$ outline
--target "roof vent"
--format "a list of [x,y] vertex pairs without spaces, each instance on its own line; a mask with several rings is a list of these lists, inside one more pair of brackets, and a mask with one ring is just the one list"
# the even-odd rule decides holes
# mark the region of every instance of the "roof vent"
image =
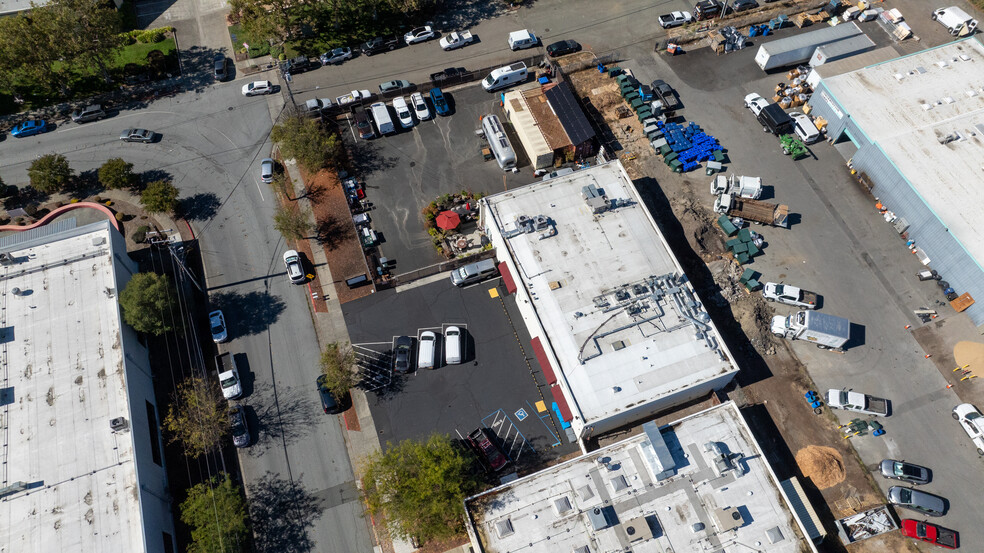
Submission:
[[949,65],[945,60],[941,60],[937,62],[935,64],[941,68],[945,68],[949,67]]
[[559,516],[563,516],[572,510],[572,506],[570,500],[566,495],[562,497],[557,499],[553,503],[555,511]]
[[607,528],[618,522],[617,517],[612,506],[606,506],[604,507],[596,507],[588,511],[587,514],[592,527],[596,531],[602,530]]
[[11,289],[11,293],[16,296],[20,296],[21,294],[21,290],[19,287],[15,287]]
[[590,553],[590,550],[588,545],[583,545],[578,547],[577,547],[572,550],[572,553]]
[[119,417],[111,419],[110,424],[112,431],[123,431],[128,428],[128,424],[127,420],[123,417]]
[[774,544],[784,540],[784,536],[780,528],[777,526],[766,531],[767,537],[770,544]]
[[620,475],[610,480],[613,489],[617,494],[630,488],[630,486],[627,480],[624,475]]
[[514,528],[511,522],[511,519],[507,518],[495,523],[497,534],[500,539],[514,534]]
[[620,526],[626,534],[630,543],[650,540],[654,537],[653,533],[646,519],[641,517],[627,521]]

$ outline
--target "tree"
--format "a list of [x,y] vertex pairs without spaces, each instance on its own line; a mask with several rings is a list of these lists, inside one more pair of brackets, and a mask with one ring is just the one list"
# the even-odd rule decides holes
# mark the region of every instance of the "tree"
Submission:
[[271,139],[278,144],[285,158],[294,158],[305,171],[313,173],[325,167],[333,165],[340,159],[342,151],[341,141],[337,135],[329,132],[315,119],[310,119],[295,115],[288,117],[273,127],[271,134]]
[[137,273],[130,280],[119,296],[119,301],[125,322],[139,332],[158,335],[181,328],[180,319],[176,319],[177,295],[176,290],[169,276],[155,273]]
[[148,212],[155,213],[173,213],[177,206],[178,189],[168,182],[163,180],[158,180],[148,184],[141,194],[141,203]]
[[301,209],[295,209],[290,206],[279,206],[274,216],[274,228],[289,240],[298,240],[307,236],[312,231],[312,226],[308,218],[308,212]]
[[337,343],[329,343],[321,354],[320,363],[320,368],[326,379],[325,383],[328,389],[339,403],[357,383],[356,358],[354,350],[346,345],[341,346]]
[[185,447],[188,454],[196,458],[217,448],[229,430],[229,407],[215,381],[197,376],[187,377],[178,386],[176,395],[162,423],[171,436],[170,443],[179,442]]
[[463,500],[479,490],[481,485],[477,471],[472,470],[472,459],[464,455],[461,449],[454,446],[447,435],[434,434],[425,442],[406,440],[395,446],[388,442],[385,453],[377,452],[369,458],[363,480],[368,511],[374,515],[385,514],[389,527],[398,537],[408,540],[415,538],[421,542],[449,537],[461,532],[464,515]]
[[105,188],[114,189],[128,188],[134,185],[136,181],[136,176],[133,172],[133,164],[126,162],[121,158],[113,158],[106,161],[98,170],[98,177],[99,181]]
[[86,70],[98,70],[106,83],[111,83],[112,79],[108,69],[117,53],[123,45],[123,38],[120,33],[121,29],[121,15],[110,2],[95,2],[91,0],[54,0],[46,6],[52,11],[56,26],[64,32],[63,41],[59,44],[61,59],[69,60],[75,68]]
[[240,23],[247,34],[262,39],[274,39],[277,43],[281,44],[293,37],[298,30],[298,13],[302,12],[308,2],[295,0],[229,0],[230,9],[232,18]]
[[45,154],[34,160],[29,167],[28,172],[31,186],[41,192],[48,194],[54,193],[65,189],[75,175],[64,155],[58,154]]
[[228,474],[223,473],[220,477],[213,477],[210,481],[198,484],[189,489],[187,498],[180,504],[180,519],[191,528],[192,542],[188,550],[192,553],[232,553],[240,550],[247,537],[247,514],[246,505],[241,489],[233,484]]

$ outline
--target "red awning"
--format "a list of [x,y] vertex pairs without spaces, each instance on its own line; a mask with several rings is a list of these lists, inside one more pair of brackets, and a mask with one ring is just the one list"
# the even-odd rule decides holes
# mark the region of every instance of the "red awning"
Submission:
[[500,262],[498,265],[498,269],[501,275],[506,288],[507,294],[514,294],[517,290],[515,282],[508,269],[508,267],[505,262]]
[[549,385],[553,385],[557,382],[557,378],[554,372],[540,340],[538,336],[532,339],[532,345],[535,356],[546,379],[546,383]]
[[561,386],[551,386],[551,392],[560,410],[562,418],[565,422],[571,422],[573,417],[562,390]]

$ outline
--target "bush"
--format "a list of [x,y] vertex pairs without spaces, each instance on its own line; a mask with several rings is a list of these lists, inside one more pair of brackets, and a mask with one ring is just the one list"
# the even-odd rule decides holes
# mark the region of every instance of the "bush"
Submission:
[[139,226],[136,230],[131,236],[131,237],[135,243],[144,243],[146,239],[146,233],[150,230],[148,226]]
[[[127,162],[121,158],[111,158],[104,163],[98,170],[98,177],[100,184],[109,189],[119,189],[131,187],[136,183],[136,176],[133,172],[133,164]],[[100,198],[95,201],[101,201]]]
[[121,212],[116,212],[115,215],[115,219],[119,222],[123,222],[125,217],[123,213]]

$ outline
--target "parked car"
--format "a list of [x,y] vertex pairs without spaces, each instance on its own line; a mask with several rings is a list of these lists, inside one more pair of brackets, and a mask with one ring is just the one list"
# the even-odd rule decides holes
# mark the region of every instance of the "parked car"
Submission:
[[338,414],[341,410],[342,406],[329,389],[327,385],[327,376],[321,373],[316,380],[316,384],[324,413],[329,414]]
[[49,126],[47,122],[43,120],[32,120],[34,119],[21,122],[13,127],[10,132],[11,136],[18,138],[22,138],[31,136],[46,132],[49,130]]
[[551,44],[546,47],[547,54],[551,57],[557,57],[577,52],[581,50],[581,45],[575,41],[571,40],[562,40]]
[[405,80],[400,79],[383,82],[379,85],[379,89],[381,93],[385,93],[389,92],[398,91],[411,87],[411,83]]
[[293,75],[299,74],[320,67],[320,65],[312,61],[306,56],[298,56],[287,61],[284,68],[284,72]]
[[702,0],[695,5],[693,12],[694,19],[699,21],[704,20],[711,19],[722,14],[722,4],[717,0]]
[[438,115],[445,116],[450,115],[450,107],[445,96],[440,88],[436,87],[430,90],[429,94],[432,102]]
[[370,115],[365,111],[358,111],[354,117],[354,122],[360,138],[365,139],[370,139],[375,137],[375,133],[371,121]]
[[463,31],[459,32],[453,32],[441,38],[439,43],[443,50],[448,51],[462,47],[474,41],[475,37],[468,31]]
[[106,113],[100,105],[96,104],[92,104],[79,109],[74,110],[70,115],[73,122],[80,123],[84,123],[98,120],[107,117]]
[[418,92],[411,94],[410,103],[413,108],[414,113],[419,121],[424,121],[431,118],[430,110],[425,101],[422,94]]
[[682,25],[689,23],[693,20],[693,16],[687,12],[675,11],[668,14],[658,16],[658,22],[662,28],[666,29]]
[[953,410],[952,417],[959,422],[974,444],[979,455],[984,455],[984,417],[978,409],[973,405],[968,403],[957,405]]
[[672,87],[662,79],[656,79],[651,84],[651,89],[656,98],[662,101],[664,109],[675,109],[680,106],[679,97]]
[[242,86],[242,94],[245,96],[252,96],[272,93],[274,89],[272,83],[269,81],[255,81]]
[[468,72],[463,68],[453,68],[446,68],[445,70],[433,73],[429,75],[429,78],[432,82],[437,83],[452,79],[458,79]]
[[404,35],[404,39],[407,45],[411,45],[417,43],[426,41],[435,38],[435,34],[433,30],[430,26],[420,26],[422,27],[417,27],[408,32]]
[[260,175],[261,182],[268,184],[274,182],[275,162],[272,158],[266,158],[261,160]]
[[403,41],[400,36],[393,35],[383,37],[376,37],[366,42],[361,45],[361,52],[365,55],[370,56],[377,53],[387,51],[392,51],[401,45]]
[[514,31],[509,34],[507,42],[511,50],[515,51],[518,50],[536,47],[539,43],[539,38],[532,32],[526,29],[519,31]]
[[220,343],[225,342],[228,338],[227,328],[223,312],[220,310],[216,310],[209,313],[210,328],[214,343]]
[[287,250],[284,254],[283,259],[286,269],[287,275],[291,282],[295,284],[303,284],[306,280],[306,276],[298,252],[294,250]]
[[947,509],[946,500],[939,496],[911,488],[907,488],[899,486],[891,486],[888,494],[890,502],[896,506],[916,511],[929,516],[939,517],[945,515]]
[[413,341],[409,336],[400,336],[395,340],[394,355],[394,371],[398,373],[405,373],[410,371],[411,365],[411,353]]
[[794,130],[797,136],[806,144],[813,144],[820,140],[822,135],[811,119],[803,113],[795,112],[790,112],[788,115],[793,121]]
[[880,465],[880,471],[883,477],[887,478],[900,480],[914,484],[920,485],[929,483],[931,478],[929,469],[925,467],[911,463],[889,459],[884,459]]
[[125,129],[120,136],[120,140],[126,142],[136,142],[149,143],[153,141],[155,137],[155,132],[145,129]]
[[227,59],[223,53],[215,53],[213,59],[213,75],[216,81],[223,81],[228,77],[227,64]]
[[238,448],[244,448],[250,446],[251,438],[244,409],[242,405],[237,404],[230,407],[230,423],[232,436],[234,445]]
[[414,121],[409,108],[405,97],[397,96],[392,101],[392,106],[402,127],[405,128],[410,128],[414,126]]
[[752,9],[759,7],[758,1],[754,0],[732,0],[729,9],[730,12],[740,12]]
[[927,542],[948,549],[955,549],[959,548],[959,534],[955,531],[924,521],[918,521],[910,519],[904,519],[900,521],[900,528],[903,535],[915,539]]
[[757,93],[751,93],[745,96],[744,103],[745,107],[749,109],[757,117],[764,108],[771,103]]
[[467,441],[474,449],[478,455],[480,461],[486,470],[497,471],[501,470],[509,461],[498,446],[492,441],[489,429],[485,427],[481,427],[468,435]]
[[336,64],[340,64],[345,61],[351,59],[353,55],[352,49],[348,47],[340,47],[324,53],[319,58],[322,65]]

